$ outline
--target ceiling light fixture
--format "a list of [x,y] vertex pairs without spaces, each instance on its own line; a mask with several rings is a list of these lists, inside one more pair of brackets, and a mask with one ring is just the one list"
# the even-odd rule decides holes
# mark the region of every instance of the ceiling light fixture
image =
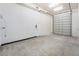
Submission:
[[59,4],[60,3],[51,3],[50,5],[49,3],[49,8],[55,7],[55,6]]
[[57,11],[64,9],[63,8],[63,6],[59,6],[61,7],[57,7],[52,10]]

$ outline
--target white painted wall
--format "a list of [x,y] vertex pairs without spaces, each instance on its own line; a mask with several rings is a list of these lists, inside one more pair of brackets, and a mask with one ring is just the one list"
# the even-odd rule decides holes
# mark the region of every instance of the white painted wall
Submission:
[[78,27],[78,33],[77,31],[78,35],[78,39],[79,37],[79,2],[78,4],[78,23],[77,21]]
[[72,36],[77,37],[78,37],[78,31],[79,33],[78,29],[79,25],[78,18],[78,9],[73,9],[72,12]]
[[52,23],[51,24],[52,18],[50,15],[47,15],[41,14],[41,16],[39,12],[38,17],[38,24],[37,22],[38,28],[38,35],[41,35],[39,36],[44,35],[50,35],[51,33],[51,29],[52,31],[51,27]]
[[51,25],[51,30],[52,34],[53,32],[54,27],[53,29],[54,22],[53,24],[54,20],[54,15],[52,16]]
[[[38,35],[47,35],[51,34],[52,29],[51,28],[51,24],[52,16],[46,14],[40,13],[31,9],[25,7],[15,4],[0,4],[0,10],[2,13],[2,15],[6,23],[6,35],[7,35],[6,39],[4,39],[3,38],[2,43],[6,43],[19,40],[31,37]],[[38,25],[38,29],[37,31],[35,27],[36,23]]]
[[0,45],[1,45],[2,33],[2,20],[0,16]]

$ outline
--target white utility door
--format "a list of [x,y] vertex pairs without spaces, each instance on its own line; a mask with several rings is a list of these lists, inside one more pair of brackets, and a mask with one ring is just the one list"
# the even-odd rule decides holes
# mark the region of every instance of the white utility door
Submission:
[[72,24],[71,26],[72,21],[71,20],[71,16],[70,12],[65,13],[59,14],[54,16],[54,33],[58,34],[67,35],[71,35],[71,28]]

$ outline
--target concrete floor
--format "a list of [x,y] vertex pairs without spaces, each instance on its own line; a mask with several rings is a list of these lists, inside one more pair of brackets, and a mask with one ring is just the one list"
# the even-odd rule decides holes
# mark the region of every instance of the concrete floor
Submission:
[[79,56],[79,40],[76,38],[69,37],[65,36],[53,35],[49,35],[51,36],[38,37],[26,40],[18,42],[13,43],[11,44],[5,45],[1,47],[0,48],[0,55],[3,56]]

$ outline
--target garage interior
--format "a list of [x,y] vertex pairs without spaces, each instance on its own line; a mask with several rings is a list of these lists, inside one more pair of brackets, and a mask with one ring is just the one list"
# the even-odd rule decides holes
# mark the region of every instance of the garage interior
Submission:
[[79,25],[78,27],[79,19],[78,21],[79,17],[79,3],[3,3],[1,4],[0,2],[0,56],[79,56]]

